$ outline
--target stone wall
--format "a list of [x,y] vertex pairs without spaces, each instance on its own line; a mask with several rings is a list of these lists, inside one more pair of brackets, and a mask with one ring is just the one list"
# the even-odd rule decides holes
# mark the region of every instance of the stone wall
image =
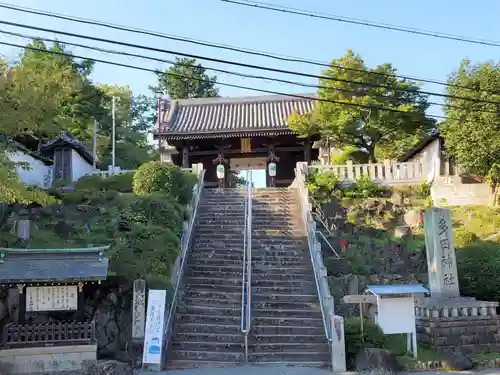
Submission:
[[435,205],[440,206],[476,205],[492,205],[492,188],[488,184],[478,183],[463,183],[461,176],[454,176],[442,176],[436,177],[431,186],[431,196]]
[[96,355],[97,349],[96,345],[76,345],[72,346],[44,347],[14,349],[0,350],[0,373],[11,374],[37,374],[67,371],[77,371],[90,365],[96,361]]
[[497,302],[476,301],[475,299],[466,297],[457,297],[459,298],[442,299],[424,298],[417,301],[415,313],[416,317],[417,339],[421,342],[440,350],[459,347],[466,351],[476,351],[496,349],[500,348],[500,316],[496,314]]

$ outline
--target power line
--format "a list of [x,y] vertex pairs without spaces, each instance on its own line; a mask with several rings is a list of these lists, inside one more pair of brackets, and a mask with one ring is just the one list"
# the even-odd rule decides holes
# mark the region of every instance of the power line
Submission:
[[[373,109],[397,113],[401,113],[407,115],[423,115],[419,112],[409,112],[396,109],[376,106],[345,102],[328,99],[320,98],[310,95],[293,94],[239,85],[219,82],[214,83],[218,85],[242,89],[254,91],[269,94],[285,96],[302,99],[343,105],[367,109]],[[176,78],[190,79],[202,82],[206,82],[206,80],[190,76],[174,73],[161,72],[157,70],[126,64],[88,57],[55,51],[42,49],[30,46],[25,46],[7,42],[0,42],[0,45],[4,45],[23,49],[56,55],[80,59],[133,69],[150,72],[162,75],[170,76]],[[435,115],[426,115],[433,118],[444,119],[447,117]]]
[[[8,35],[15,36],[27,39],[56,43],[61,43],[65,45],[73,46],[90,50],[106,53],[144,59],[173,65],[177,62],[170,60],[162,59],[154,57],[107,49],[77,43],[37,36],[32,36],[0,29],[0,33]],[[351,94],[362,94],[362,92],[341,88],[333,88],[321,85],[310,84],[270,77],[253,75],[221,69],[209,67],[203,67],[206,69],[215,72],[237,76],[245,78],[257,79],[305,87],[319,89],[333,90],[341,92],[345,92]],[[492,113],[496,114],[497,112],[485,110],[478,108],[467,108],[460,106],[442,103],[430,102],[427,101],[426,104],[451,108],[462,109],[468,109],[474,111],[486,113]],[[374,97],[388,100],[393,99],[398,99],[393,97],[375,94]],[[188,67],[196,67],[196,64],[184,64]]]
[[340,70],[362,72],[382,76],[392,76],[403,79],[446,86],[466,89],[474,91],[482,91],[495,94],[500,92],[485,90],[454,84],[444,82],[432,79],[423,78],[419,78],[403,75],[393,75],[385,73],[345,67],[338,65],[335,66],[329,63],[316,61],[292,56],[287,56],[261,51],[248,49],[217,43],[210,42],[163,33],[137,28],[130,27],[91,19],[64,15],[59,13],[43,11],[38,9],[16,6],[0,2],[0,7],[12,10],[31,14],[38,15],[91,25],[104,27],[117,30],[156,37],[214,48],[222,49],[245,54],[264,57],[282,61],[301,63],[330,68],[334,67]]
[[[413,93],[417,90],[413,89],[396,88],[386,85],[376,84],[365,82],[356,81],[306,73],[274,68],[258,65],[244,63],[216,58],[196,55],[157,48],[118,41],[102,38],[79,34],[51,29],[35,26],[22,24],[6,21],[0,21],[0,24],[4,24],[17,27],[31,29],[49,33],[53,33],[65,35],[73,37],[118,45],[152,51],[171,54],[191,58],[232,65],[247,68],[269,71],[279,73],[326,80],[372,87],[384,88],[396,91]],[[453,95],[443,94],[426,91],[418,90],[420,93],[431,96],[456,99],[478,103],[486,103],[500,105],[500,102]]]
[[288,7],[280,5],[247,0],[220,0],[227,3],[228,3],[278,12],[286,13],[314,18],[334,21],[359,25],[363,26],[383,29],[408,33],[443,39],[453,40],[456,41],[483,45],[496,47],[500,47],[500,42],[490,40],[461,36],[438,32],[418,29],[388,24],[380,23],[364,20],[339,16],[317,12],[313,12],[302,9]]

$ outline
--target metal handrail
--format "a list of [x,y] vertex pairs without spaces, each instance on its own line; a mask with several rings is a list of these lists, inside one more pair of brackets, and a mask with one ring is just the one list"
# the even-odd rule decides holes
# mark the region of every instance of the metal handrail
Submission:
[[177,282],[176,280],[174,291],[169,310],[168,316],[166,321],[164,333],[165,339],[165,347],[168,348],[170,336],[170,331],[176,307],[177,300],[180,287],[184,273],[188,249],[190,244],[191,237],[198,209],[201,196],[204,186],[204,182],[205,168],[199,174],[198,181],[193,190],[193,194],[190,205],[192,210],[192,214],[188,223],[187,229],[181,239],[181,260],[178,273]]
[[314,241],[316,233],[312,229],[311,224],[314,223],[308,201],[305,201],[305,196],[304,192],[305,188],[302,177],[302,172],[298,169],[296,169],[296,182],[299,195],[301,202],[301,208],[303,220],[306,227],[309,253],[313,269],[314,277],[319,299],[321,312],[326,339],[330,344],[332,341],[331,334],[325,314],[325,309],[323,299],[321,295],[320,283],[318,278],[319,270],[317,270],[316,264],[313,253]]
[[340,257],[339,255],[333,247],[326,237],[321,231],[317,230],[316,233],[320,235],[328,245],[337,258],[340,259]]
[[246,188],[247,192],[245,202],[245,217],[244,240],[243,270],[242,291],[242,302],[241,325],[241,330],[244,335],[245,357],[245,362],[248,362],[248,337],[251,327],[251,284],[252,264],[251,266],[252,258],[251,252],[252,228],[252,172],[247,170],[247,184]]
[[[246,313],[246,267],[246,258],[247,240],[248,230],[247,232],[248,209],[248,200],[245,195],[244,208],[244,228],[243,251],[242,274],[242,286],[241,309],[241,319],[240,328],[242,333],[246,335],[246,319],[245,321]],[[247,346],[247,342],[245,339],[245,361],[247,361],[247,353],[248,351]],[[248,184],[248,170],[245,176]],[[248,189],[247,185],[245,189]]]

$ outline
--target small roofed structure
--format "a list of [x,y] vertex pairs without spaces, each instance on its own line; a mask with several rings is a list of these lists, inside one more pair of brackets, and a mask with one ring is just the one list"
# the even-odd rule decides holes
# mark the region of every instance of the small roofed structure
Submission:
[[397,334],[406,333],[408,338],[407,341],[407,350],[417,356],[416,324],[415,315],[415,297],[423,297],[425,293],[430,292],[420,284],[393,284],[391,285],[368,285],[366,291],[377,297],[377,308],[376,323],[385,334]]
[[84,297],[85,285],[89,283],[99,283],[107,278],[109,261],[105,254],[109,246],[98,247],[65,249],[22,249],[0,248],[0,291],[9,296],[11,306],[7,306],[9,311],[18,311],[13,315],[0,317],[0,362],[7,362],[15,368],[14,373],[20,372],[23,365],[22,352],[16,352],[24,348],[36,348],[38,354],[42,355],[47,346],[51,348],[50,358],[59,360],[70,352],[68,346],[74,352],[78,352],[79,358],[95,361],[97,353],[95,322],[86,318],[84,307]]

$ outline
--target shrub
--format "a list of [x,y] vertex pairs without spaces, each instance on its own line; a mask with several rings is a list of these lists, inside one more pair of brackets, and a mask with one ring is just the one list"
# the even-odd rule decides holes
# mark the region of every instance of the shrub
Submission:
[[456,253],[459,280],[460,284],[460,290],[462,295],[475,297],[479,300],[490,301],[500,301],[500,278],[497,277],[500,272],[500,245],[496,243],[487,241],[477,241],[460,249]]
[[431,185],[425,182],[423,182],[417,186],[415,190],[419,197],[424,198],[428,198],[431,194]]
[[132,182],[134,173],[128,172],[104,178],[98,175],[88,175],[82,177],[74,184],[75,190],[84,190],[115,191],[125,193],[132,193]]
[[183,172],[179,167],[169,163],[165,163],[157,161],[151,161],[140,166],[133,178],[133,191],[136,195],[145,196],[155,192],[163,192],[170,195],[183,204],[187,203],[187,199],[188,193],[186,189],[186,179]]
[[112,190],[123,193],[132,193],[133,189],[132,189],[134,173],[132,172],[128,172],[109,177],[102,180],[102,184],[101,185],[103,190],[108,190],[106,191]]
[[479,239],[477,235],[469,231],[466,228],[462,227],[457,229],[456,228],[453,232],[454,242],[455,247],[460,248],[462,248],[471,244],[477,240]]
[[383,348],[386,341],[386,337],[378,326],[374,322],[367,320],[363,320],[363,342],[361,339],[361,321],[359,317],[350,317],[345,320],[345,329],[346,351],[346,358],[348,365],[353,365],[357,353],[364,347],[368,347]]

